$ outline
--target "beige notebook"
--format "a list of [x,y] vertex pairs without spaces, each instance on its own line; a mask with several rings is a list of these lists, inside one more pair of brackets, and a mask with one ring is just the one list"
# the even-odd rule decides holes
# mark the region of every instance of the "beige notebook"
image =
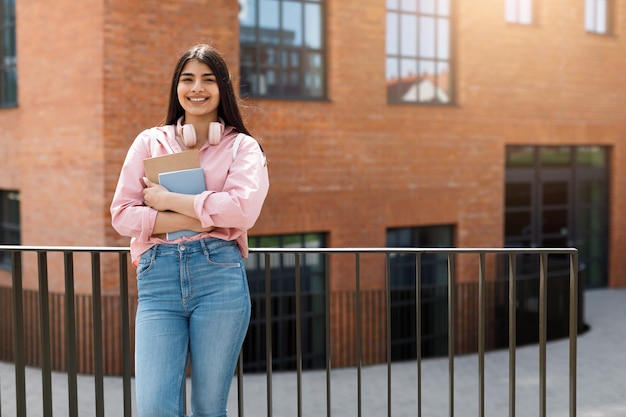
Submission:
[[200,167],[199,154],[198,149],[187,151],[144,159],[144,166],[147,178],[156,183],[159,183],[159,173],[191,169]]

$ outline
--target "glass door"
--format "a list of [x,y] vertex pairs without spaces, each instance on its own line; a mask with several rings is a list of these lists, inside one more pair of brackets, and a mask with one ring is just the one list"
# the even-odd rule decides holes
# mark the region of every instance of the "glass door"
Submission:
[[[575,247],[579,249],[580,267],[584,269],[585,284],[587,288],[607,286],[608,240],[608,148],[595,146],[508,146],[507,151],[505,202],[505,243],[507,247]],[[523,274],[525,266],[521,261],[519,272]]]

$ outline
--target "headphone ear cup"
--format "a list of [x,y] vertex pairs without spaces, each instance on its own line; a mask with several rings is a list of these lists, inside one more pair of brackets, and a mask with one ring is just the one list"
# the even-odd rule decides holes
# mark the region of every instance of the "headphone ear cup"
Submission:
[[220,143],[222,135],[223,135],[224,128],[222,124],[218,122],[211,122],[209,126],[209,131],[208,140],[210,145],[217,145]]
[[181,133],[182,139],[186,147],[193,147],[196,145],[197,141],[195,130],[193,126],[193,125],[188,124],[190,125],[183,125],[181,129]]

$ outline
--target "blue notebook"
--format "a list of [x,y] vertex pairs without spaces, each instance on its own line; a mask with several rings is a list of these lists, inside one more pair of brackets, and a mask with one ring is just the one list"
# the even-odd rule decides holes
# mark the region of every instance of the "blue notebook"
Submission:
[[[193,168],[182,170],[159,173],[158,176],[160,185],[164,186],[169,191],[184,194],[200,194],[206,190],[206,185],[204,176],[204,172],[202,168]],[[184,236],[193,236],[199,232],[188,230],[179,230],[181,231],[171,232],[166,234],[167,240],[174,240]]]

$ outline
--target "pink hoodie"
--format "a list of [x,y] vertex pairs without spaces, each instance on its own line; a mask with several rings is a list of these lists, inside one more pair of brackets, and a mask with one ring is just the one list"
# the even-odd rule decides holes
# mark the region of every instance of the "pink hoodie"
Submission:
[[[236,240],[243,257],[247,257],[248,253],[247,230],[253,226],[259,216],[269,188],[268,172],[265,157],[256,140],[244,135],[234,156],[233,147],[238,133],[231,126],[226,126],[220,144],[211,146],[206,142],[199,151],[201,165],[204,170],[207,191],[195,196],[194,205],[195,212],[204,227],[215,226],[213,231],[171,241],[151,236],[158,211],[144,205],[143,194],[144,184],[142,179],[145,175],[143,160],[150,157],[174,153],[182,151],[174,136],[174,126],[169,125],[145,130],[136,137],[128,152],[122,168],[111,206],[112,225],[119,234],[130,237],[131,258],[134,264],[139,256],[151,247],[160,243],[178,243],[184,241],[213,237],[225,240]],[[156,136],[157,146],[151,146],[151,139]],[[151,156],[151,147],[155,152]]]

